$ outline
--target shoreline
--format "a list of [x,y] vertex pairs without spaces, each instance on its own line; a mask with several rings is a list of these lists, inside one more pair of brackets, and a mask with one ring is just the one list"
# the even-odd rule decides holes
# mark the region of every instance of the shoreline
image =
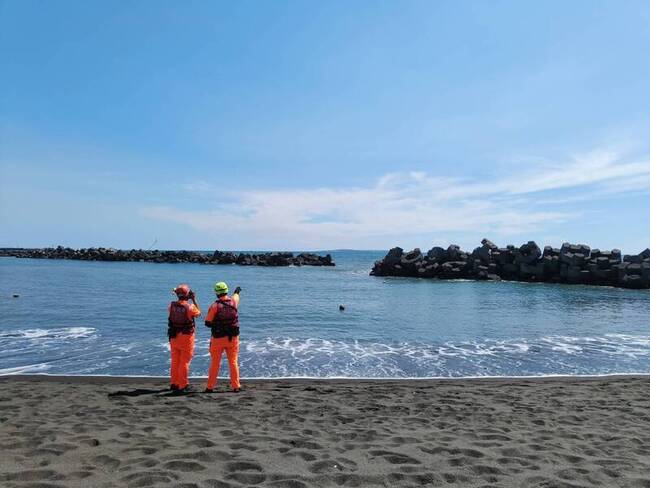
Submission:
[[169,393],[165,377],[141,377],[13,375],[0,377],[0,446],[6,454],[0,458],[0,484],[9,488],[113,486],[139,487],[232,488],[259,486],[280,488],[461,486],[482,487],[646,487],[650,478],[650,379],[647,375],[621,375],[605,377],[557,377],[412,380],[286,379],[243,380],[242,393],[231,393],[228,382],[220,380],[215,394],[196,392],[180,395]]
[[[402,378],[384,377],[312,377],[308,376],[300,377],[296,376],[284,377],[241,377],[241,381],[266,382],[294,382],[299,383],[312,381],[321,382],[363,382],[372,383],[401,382],[432,382],[495,381],[530,380],[535,381],[573,379],[583,380],[614,379],[638,379],[650,377],[650,372],[638,372],[636,373],[612,373],[580,375],[559,374],[516,376],[469,376],[447,377],[406,377]],[[40,378],[46,378],[55,381],[66,381],[71,378],[94,380],[107,380],[107,383],[120,380],[140,380],[145,381],[168,380],[170,376],[164,375],[157,376],[147,375],[112,375],[108,374],[102,375],[31,373],[0,374],[0,380],[11,378],[28,381]],[[190,380],[197,382],[207,380],[207,376],[189,376]],[[227,377],[219,376],[220,381],[228,381]]]

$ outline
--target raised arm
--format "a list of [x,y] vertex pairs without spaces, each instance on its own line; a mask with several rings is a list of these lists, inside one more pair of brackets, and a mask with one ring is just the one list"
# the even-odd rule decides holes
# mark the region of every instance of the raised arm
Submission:
[[192,301],[197,310],[198,310],[200,316],[201,312],[200,306],[193,291],[190,291],[190,293],[189,297]]

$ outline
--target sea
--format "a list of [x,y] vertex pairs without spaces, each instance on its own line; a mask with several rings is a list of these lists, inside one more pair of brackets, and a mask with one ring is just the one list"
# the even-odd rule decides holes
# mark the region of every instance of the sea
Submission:
[[[132,375],[165,376],[169,371],[166,306],[173,298],[172,287],[187,282],[194,290],[204,315],[214,298],[213,285],[218,280],[242,288],[240,312],[241,333],[240,370],[244,378],[401,378],[590,375],[650,373],[650,291],[537,283],[453,281],[375,277],[368,275],[374,261],[384,256],[385,251],[331,251],[337,267],[290,267],[272,268],[229,265],[167,264],[0,258],[0,374]],[[199,318],[191,376],[206,376],[209,362],[208,347],[210,332]],[[221,372],[227,376],[225,360]]]

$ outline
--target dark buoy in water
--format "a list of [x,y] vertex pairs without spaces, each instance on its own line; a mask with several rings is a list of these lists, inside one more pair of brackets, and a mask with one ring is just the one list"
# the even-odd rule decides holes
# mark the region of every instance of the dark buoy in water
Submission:
[[11,296],[14,298],[19,298],[20,295],[16,293],[15,293]]
[[345,306],[343,305],[339,305],[339,311],[343,311],[345,310]]

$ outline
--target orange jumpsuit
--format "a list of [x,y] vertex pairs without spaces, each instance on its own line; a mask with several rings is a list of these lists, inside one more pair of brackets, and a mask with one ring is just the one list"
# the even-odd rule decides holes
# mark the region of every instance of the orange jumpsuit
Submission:
[[[189,383],[189,373],[190,363],[193,357],[195,341],[195,333],[186,334],[179,332],[175,337],[170,339],[171,366],[170,371],[170,385],[175,385],[180,389],[187,387]],[[201,313],[194,304],[190,304],[188,311],[188,319],[192,319],[201,315]]]
[[[207,389],[213,389],[216,387],[217,379],[223,351],[225,351],[228,360],[230,373],[230,381],[232,389],[239,389],[240,385],[238,361],[239,343],[239,338],[238,336],[231,339],[230,341],[228,337],[217,338],[211,337],[209,351],[210,351],[211,361],[208,373]],[[217,308],[216,303],[213,303],[210,308],[206,317],[206,323],[212,322],[217,312]],[[238,294],[233,294],[232,299],[238,308],[240,298]]]

